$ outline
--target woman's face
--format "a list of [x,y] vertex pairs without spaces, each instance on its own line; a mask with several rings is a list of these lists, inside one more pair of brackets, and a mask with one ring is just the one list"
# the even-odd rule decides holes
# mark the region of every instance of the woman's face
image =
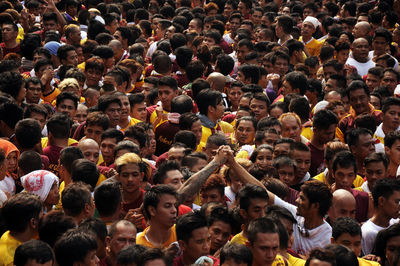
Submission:
[[17,153],[18,152],[14,151],[10,153],[9,153],[7,157],[7,170],[9,173],[13,173],[16,170],[17,166]]
[[56,181],[54,181],[52,186],[44,203],[50,205],[55,205],[59,202],[60,196],[58,186]]
[[256,166],[263,171],[267,171],[270,166],[271,168],[272,164],[272,151],[268,149],[260,149],[256,157],[255,163],[255,167]]

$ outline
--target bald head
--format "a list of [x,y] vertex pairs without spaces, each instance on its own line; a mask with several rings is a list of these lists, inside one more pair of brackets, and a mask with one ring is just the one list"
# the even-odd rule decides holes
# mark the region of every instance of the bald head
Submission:
[[112,40],[109,42],[109,46],[114,49],[115,48],[119,49],[123,49],[123,47],[120,41],[118,40]]
[[332,223],[338,218],[343,217],[349,217],[354,219],[355,218],[356,210],[356,201],[354,197],[349,191],[342,189],[337,189],[333,194],[332,205],[328,213],[330,220],[331,224]]
[[78,147],[82,152],[84,156],[84,158],[96,164],[98,163],[99,157],[99,147],[98,143],[95,140],[88,138],[84,139],[83,139],[78,143]]
[[325,100],[329,102],[341,101],[341,94],[338,92],[333,90],[333,91],[328,92],[325,96],[324,99]]
[[371,27],[369,23],[365,21],[360,21],[362,22],[358,22],[353,29],[353,32],[352,32],[355,38],[359,38],[365,36],[367,36],[371,29]]
[[226,79],[224,75],[218,72],[213,72],[208,76],[207,81],[210,85],[213,90],[217,90],[218,91],[223,92],[225,85]]

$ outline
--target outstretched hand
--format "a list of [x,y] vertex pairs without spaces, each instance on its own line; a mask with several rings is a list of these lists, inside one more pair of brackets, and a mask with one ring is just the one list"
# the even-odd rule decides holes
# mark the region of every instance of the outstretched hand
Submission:
[[219,164],[220,165],[224,164],[227,160],[227,157],[229,153],[231,150],[229,146],[228,145],[224,145],[219,147],[213,160]]

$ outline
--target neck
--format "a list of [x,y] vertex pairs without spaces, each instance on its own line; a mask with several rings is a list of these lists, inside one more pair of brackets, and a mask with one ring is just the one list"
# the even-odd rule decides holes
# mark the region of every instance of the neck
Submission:
[[154,216],[150,223],[149,229],[146,233],[147,237],[151,240],[152,244],[157,244],[161,248],[162,245],[170,238],[171,232],[171,227],[166,227],[165,225],[161,224],[154,220]]
[[218,121],[219,120],[209,115],[207,115],[208,119],[212,121],[213,123],[217,123]]
[[50,84],[51,81],[49,81],[49,82],[45,84],[43,92],[44,95],[50,94],[53,90],[53,88]]
[[360,176],[364,176],[365,174],[365,170],[363,160],[357,160],[357,169],[358,169],[357,171]]
[[29,229],[27,229],[23,232],[16,232],[10,231],[10,235],[16,239],[17,240],[21,242],[26,242],[32,239],[33,239],[34,236],[31,230]]
[[283,43],[290,39],[291,39],[291,35],[289,34],[283,34],[280,39],[281,43]]
[[317,138],[315,133],[314,133],[311,139],[311,141],[310,141],[313,146],[321,150],[325,149],[324,148],[324,143],[323,143]]
[[303,217],[305,218],[304,223],[305,228],[309,230],[311,230],[319,226],[323,223],[323,218],[318,215],[319,214],[314,213],[313,214],[307,217]]
[[124,118],[121,117],[119,121],[119,126],[122,128],[124,128],[128,126],[129,122],[128,116],[127,116]]
[[306,43],[311,40],[312,36],[307,37],[309,36],[302,36],[302,40],[305,44]]
[[390,225],[389,223],[392,217],[388,216],[382,209],[382,206],[378,207],[380,208],[375,208],[376,212],[371,219],[372,222],[377,225],[381,227],[387,227]]
[[12,40],[9,41],[3,43],[5,43],[5,47],[8,48],[15,48],[18,44],[16,40],[16,39]]
[[187,252],[183,252],[182,257],[183,265],[187,266],[192,265],[194,264],[195,260],[196,259],[191,258],[193,257],[188,256]]
[[358,59],[354,58],[354,59],[360,63],[364,63],[368,62],[369,58],[368,57],[366,58],[356,58]]
[[69,185],[71,183],[72,183],[71,177],[70,174],[65,174],[64,178],[63,176],[63,182],[64,180],[65,187]]
[[50,138],[49,141],[50,144],[54,146],[63,147],[67,147],[68,145],[68,138],[64,139],[62,139]]
[[141,193],[140,189],[137,189],[137,191],[131,193],[126,191],[122,190],[122,199],[124,203],[128,203],[136,201],[141,195]]
[[394,128],[388,128],[383,122],[382,124],[382,129],[385,135],[385,136],[389,133],[396,130],[397,128],[392,129]]
[[391,159],[388,167],[387,176],[396,177],[396,176],[398,165],[393,162],[392,161]]

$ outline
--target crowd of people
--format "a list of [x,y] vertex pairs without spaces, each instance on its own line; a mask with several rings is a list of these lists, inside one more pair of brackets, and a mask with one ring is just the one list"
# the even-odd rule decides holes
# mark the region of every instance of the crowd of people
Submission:
[[222,265],[274,266],[293,265],[332,266],[373,265],[400,266],[400,25],[400,0],[361,1],[327,0],[320,1],[246,0],[23,0],[7,0],[0,3],[0,266],[54,265],[157,266]]

